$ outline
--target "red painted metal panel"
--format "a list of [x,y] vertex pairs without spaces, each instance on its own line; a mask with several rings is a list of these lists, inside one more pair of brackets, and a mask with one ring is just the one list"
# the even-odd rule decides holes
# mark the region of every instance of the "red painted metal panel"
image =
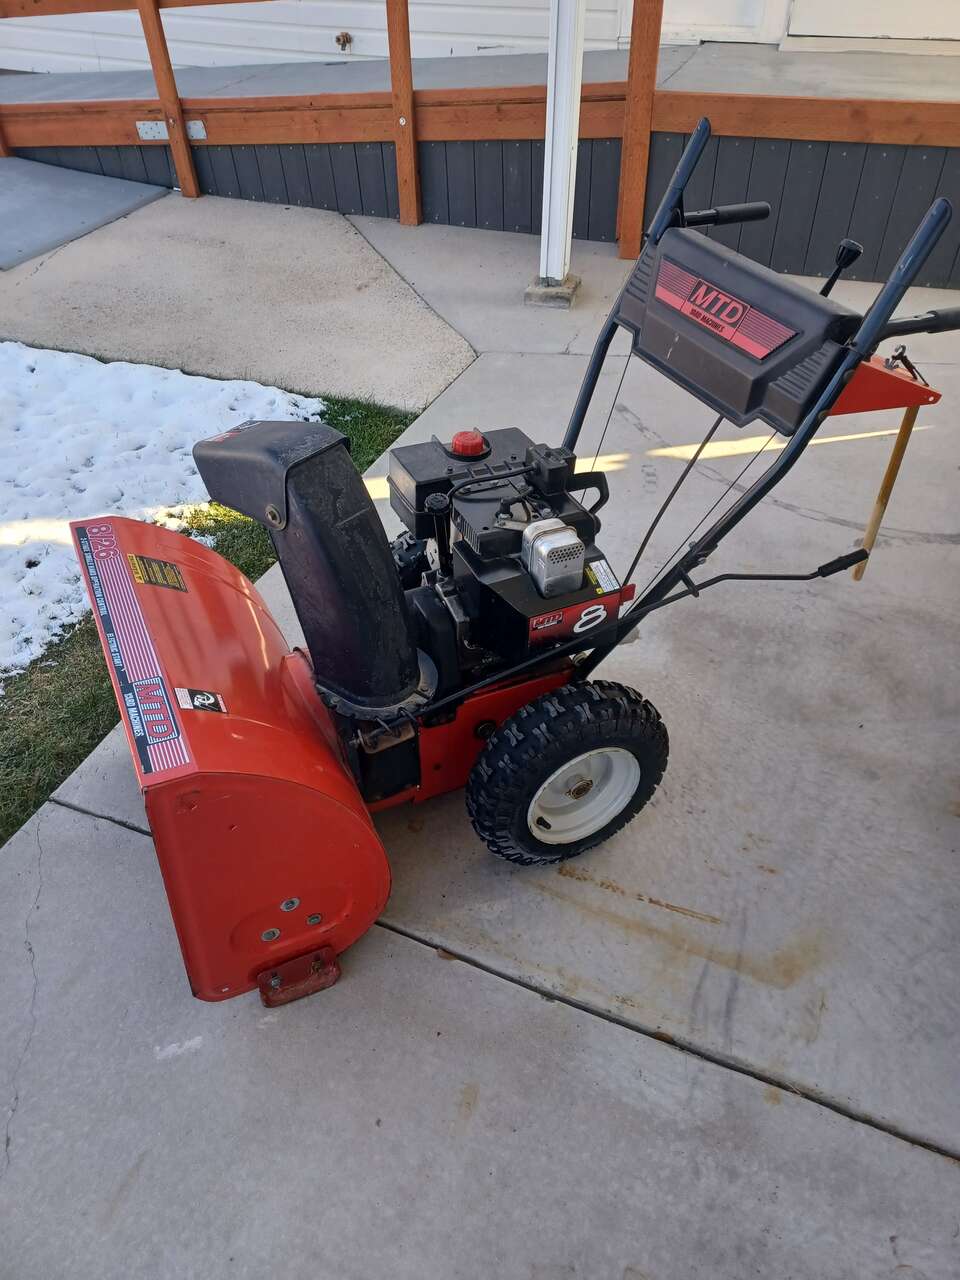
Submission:
[[887,368],[882,357],[875,356],[862,362],[830,411],[831,416],[935,404],[941,399],[941,393],[917,380],[901,368]]
[[384,851],[342,753],[329,713],[317,697],[305,656],[291,652],[253,584],[223,559],[195,541],[151,525],[114,517],[74,523],[73,531],[141,788],[193,994],[214,1001],[254,988],[261,972],[326,947],[339,954],[369,928],[387,900],[391,880]]

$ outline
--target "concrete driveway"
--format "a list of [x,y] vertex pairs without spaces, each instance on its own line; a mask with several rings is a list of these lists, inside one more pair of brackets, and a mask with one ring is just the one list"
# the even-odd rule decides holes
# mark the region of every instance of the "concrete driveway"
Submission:
[[[957,803],[955,773],[958,542],[952,479],[960,462],[952,407],[960,393],[960,343],[951,335],[912,341],[911,353],[945,397],[921,422],[865,580],[767,586],[731,584],[653,616],[600,673],[636,686],[659,706],[671,734],[671,764],[654,803],[609,845],[560,869],[515,869],[492,858],[472,835],[459,794],[380,819],[395,884],[384,920],[347,955],[341,984],[310,1001],[268,1014],[253,995],[213,1007],[190,1000],[126,749],[114,733],[3,851],[0,946],[5,951],[1,1061],[12,1103],[0,1198],[10,1276],[368,1276],[612,1280],[955,1276],[960,1266]],[[409,429],[410,440],[472,426],[520,426],[534,436],[559,440],[595,328],[625,269],[606,249],[582,246],[575,266],[590,284],[581,309],[564,316],[522,313],[518,300],[535,267],[535,240],[427,227],[413,233],[357,222],[442,316],[452,311],[480,356]],[[807,570],[853,547],[876,491],[897,421],[835,418],[789,478],[718,553],[710,569]],[[602,444],[599,436],[624,363],[612,358],[583,438],[584,455],[598,449],[614,490],[600,542],[620,569],[682,464],[675,451],[700,439],[710,414],[633,362]],[[650,570],[680,542],[747,459],[719,449],[678,502],[650,550]],[[289,602],[274,570],[262,585],[293,637]],[[908,308],[957,304],[956,295],[918,295]],[[449,263],[457,260],[463,285],[450,298]],[[860,303],[873,291],[852,285],[845,296]]]
[[[110,359],[150,363],[215,377],[249,379],[303,393],[358,397],[420,411],[474,359],[470,344],[435,314],[346,220],[336,213],[212,197],[190,202],[175,193],[0,276],[0,337]],[[89,175],[54,169],[60,187],[82,188]]]

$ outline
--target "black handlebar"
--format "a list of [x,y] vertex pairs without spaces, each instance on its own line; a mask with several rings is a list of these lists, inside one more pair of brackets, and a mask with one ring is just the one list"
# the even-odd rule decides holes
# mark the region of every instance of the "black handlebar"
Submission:
[[719,225],[763,220],[770,216],[771,208],[769,203],[760,201],[719,206],[714,208],[684,213],[682,217],[682,224],[688,227]]
[[883,331],[881,340],[921,333],[935,333],[960,329],[960,306],[930,311],[918,315],[894,319],[888,322]]

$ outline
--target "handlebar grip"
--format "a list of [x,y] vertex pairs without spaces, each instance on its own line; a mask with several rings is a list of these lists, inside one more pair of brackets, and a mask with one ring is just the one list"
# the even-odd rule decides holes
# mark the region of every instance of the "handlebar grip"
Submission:
[[922,332],[934,333],[960,329],[960,306],[933,310],[926,314],[930,317],[930,323],[924,328]]
[[882,332],[881,340],[923,333],[936,333],[960,329],[960,306],[929,311],[918,315],[893,319],[886,324]]
[[690,212],[684,215],[684,224],[691,227],[729,224],[763,220],[770,216],[771,208],[769,203],[761,201],[726,205],[704,210]]
[[861,549],[842,555],[831,561],[819,566],[816,572],[820,577],[828,577],[854,567],[867,561],[870,553],[865,549]]

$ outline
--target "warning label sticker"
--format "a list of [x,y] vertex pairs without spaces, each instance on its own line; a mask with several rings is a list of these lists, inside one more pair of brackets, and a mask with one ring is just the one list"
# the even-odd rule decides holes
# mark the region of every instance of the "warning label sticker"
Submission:
[[598,594],[604,594],[618,590],[620,585],[608,562],[602,558],[589,563],[586,567],[586,573],[588,578],[594,585]]
[[217,692],[197,689],[176,687],[175,693],[178,704],[181,708],[226,713],[226,707],[222,696]]
[[127,557],[133,577],[137,583],[169,588],[185,592],[187,588],[180,570],[176,563],[138,554],[128,553]]

